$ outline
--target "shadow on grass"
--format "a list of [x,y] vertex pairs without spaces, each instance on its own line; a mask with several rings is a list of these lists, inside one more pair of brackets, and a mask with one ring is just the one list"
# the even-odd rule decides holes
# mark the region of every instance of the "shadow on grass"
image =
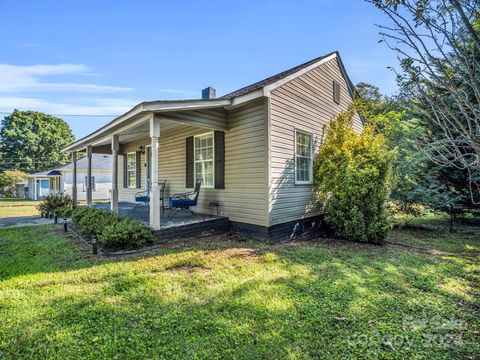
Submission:
[[[405,318],[413,317],[422,321],[439,315],[449,319],[463,319],[473,330],[478,321],[472,308],[476,303],[467,292],[442,286],[461,278],[463,286],[472,289],[478,287],[479,276],[472,259],[432,256],[385,246],[360,245],[336,241],[269,245],[257,242],[237,243],[218,237],[170,247],[158,252],[121,260],[106,260],[86,257],[81,251],[53,233],[51,226],[34,229],[18,229],[1,238],[0,256],[5,275],[0,278],[0,289],[4,295],[0,303],[0,314],[5,321],[0,332],[0,354],[7,358],[17,356],[77,358],[163,358],[277,358],[362,357],[385,358],[426,357],[431,358],[476,356],[480,350],[471,330],[462,333],[464,345],[454,347],[428,347],[421,339],[425,333],[443,334],[446,330],[434,328],[404,329]],[[384,339],[401,339],[407,335],[415,340],[407,346],[397,343],[385,345]],[[366,335],[367,341],[351,345],[351,340]],[[18,254],[3,263],[16,250]]]

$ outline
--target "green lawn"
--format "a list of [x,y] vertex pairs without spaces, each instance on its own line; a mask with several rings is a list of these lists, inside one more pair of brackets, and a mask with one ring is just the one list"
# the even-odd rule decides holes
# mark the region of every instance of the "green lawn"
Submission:
[[27,216],[39,215],[39,211],[35,208],[39,201],[28,200],[24,199],[4,198],[0,198],[0,218],[14,217]]
[[395,230],[388,239],[405,245],[372,246],[329,240],[273,245],[250,241],[234,241],[228,237],[206,238],[191,242],[173,244],[161,251],[140,257],[114,260],[90,256],[73,240],[60,237],[51,225],[0,230],[0,358],[119,359],[137,358],[272,359],[318,358],[425,359],[478,359],[480,355],[480,290],[480,238],[466,234],[433,233],[425,230]]

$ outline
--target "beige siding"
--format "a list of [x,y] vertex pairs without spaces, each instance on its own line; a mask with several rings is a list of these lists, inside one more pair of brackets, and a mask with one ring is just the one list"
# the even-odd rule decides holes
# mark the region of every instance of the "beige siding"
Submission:
[[[221,215],[229,216],[230,220],[266,226],[267,212],[267,175],[266,156],[267,152],[266,131],[266,104],[261,100],[243,107],[230,111],[228,115],[228,124],[229,130],[225,134],[225,189],[202,189],[199,198],[199,205],[196,210],[203,213],[214,213],[215,209],[208,207],[210,201],[218,201],[221,206]],[[159,179],[167,179],[166,196],[170,196],[175,193],[189,191],[185,186],[185,137],[204,133],[210,131],[202,128],[186,125],[182,125],[175,128],[161,132],[159,152]],[[133,202],[135,193],[141,189],[127,189],[123,187],[123,156],[119,160],[119,201]],[[142,145],[148,144],[149,140],[146,136],[145,139],[123,145],[124,152],[135,151]],[[142,164],[141,185],[145,189],[145,155],[141,157]]]
[[[277,88],[271,92],[270,105],[271,122],[270,127],[270,157],[271,169],[269,198],[270,216],[270,225],[274,225],[308,216],[319,214],[313,205],[312,185],[295,185],[294,163],[295,129],[313,134],[314,149],[318,149],[322,136],[324,125],[343,110],[347,109],[351,102],[351,98],[345,81],[342,76],[337,60],[333,59]],[[337,80],[341,87],[341,102],[337,105],[333,100],[333,80]],[[360,119],[357,115],[354,120],[354,128],[359,131],[363,128]]]

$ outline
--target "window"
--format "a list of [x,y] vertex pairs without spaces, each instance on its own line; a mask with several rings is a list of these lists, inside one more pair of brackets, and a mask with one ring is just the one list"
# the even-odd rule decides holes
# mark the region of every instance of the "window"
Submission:
[[50,189],[52,192],[56,192],[60,190],[60,178],[58,177],[51,177],[50,180]]
[[127,187],[130,188],[136,188],[136,171],[137,167],[136,160],[137,157],[135,152],[130,152],[132,153],[127,153],[127,160],[126,158],[127,164],[126,168],[127,172]]
[[[93,176],[91,177],[92,187],[92,191],[95,191],[96,190],[96,186],[95,177]],[[82,191],[86,191],[87,185],[87,176],[84,177],[84,182],[83,187],[84,185],[84,190]]]
[[212,188],[214,187],[214,138],[213,133],[209,133],[195,136],[194,139],[194,163],[195,179],[202,179],[202,186]]
[[313,150],[312,141],[312,135],[304,132],[296,131],[295,134],[295,184],[312,184],[312,154]]
[[333,82],[333,99],[336,104],[340,104],[340,84],[335,79]]

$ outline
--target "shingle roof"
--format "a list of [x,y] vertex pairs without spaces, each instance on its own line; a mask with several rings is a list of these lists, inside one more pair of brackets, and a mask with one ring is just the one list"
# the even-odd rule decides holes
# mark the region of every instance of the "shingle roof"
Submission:
[[302,64],[294,67],[262,80],[247,86],[225,95],[220,98],[231,98],[245,94],[264,87],[284,78],[313,64],[338,52],[331,52],[331,53],[318,57]]
[[[112,169],[112,155],[92,154],[92,171],[98,170],[102,170],[109,171]],[[54,169],[36,173],[30,174],[30,177],[37,176],[56,176],[61,175],[60,171],[65,170],[72,170],[73,168],[72,162],[64,166]],[[87,170],[88,166],[88,162],[87,157],[83,157],[77,160],[77,170]]]
[[[112,156],[110,155],[96,154],[92,154],[92,170],[112,170]],[[83,157],[77,160],[77,170],[87,170],[88,164],[87,157]],[[72,170],[73,168],[72,162],[62,167],[58,168],[58,170]]]
[[53,170],[47,170],[49,171],[44,171],[31,174],[28,176],[47,176],[52,175],[49,173]]

